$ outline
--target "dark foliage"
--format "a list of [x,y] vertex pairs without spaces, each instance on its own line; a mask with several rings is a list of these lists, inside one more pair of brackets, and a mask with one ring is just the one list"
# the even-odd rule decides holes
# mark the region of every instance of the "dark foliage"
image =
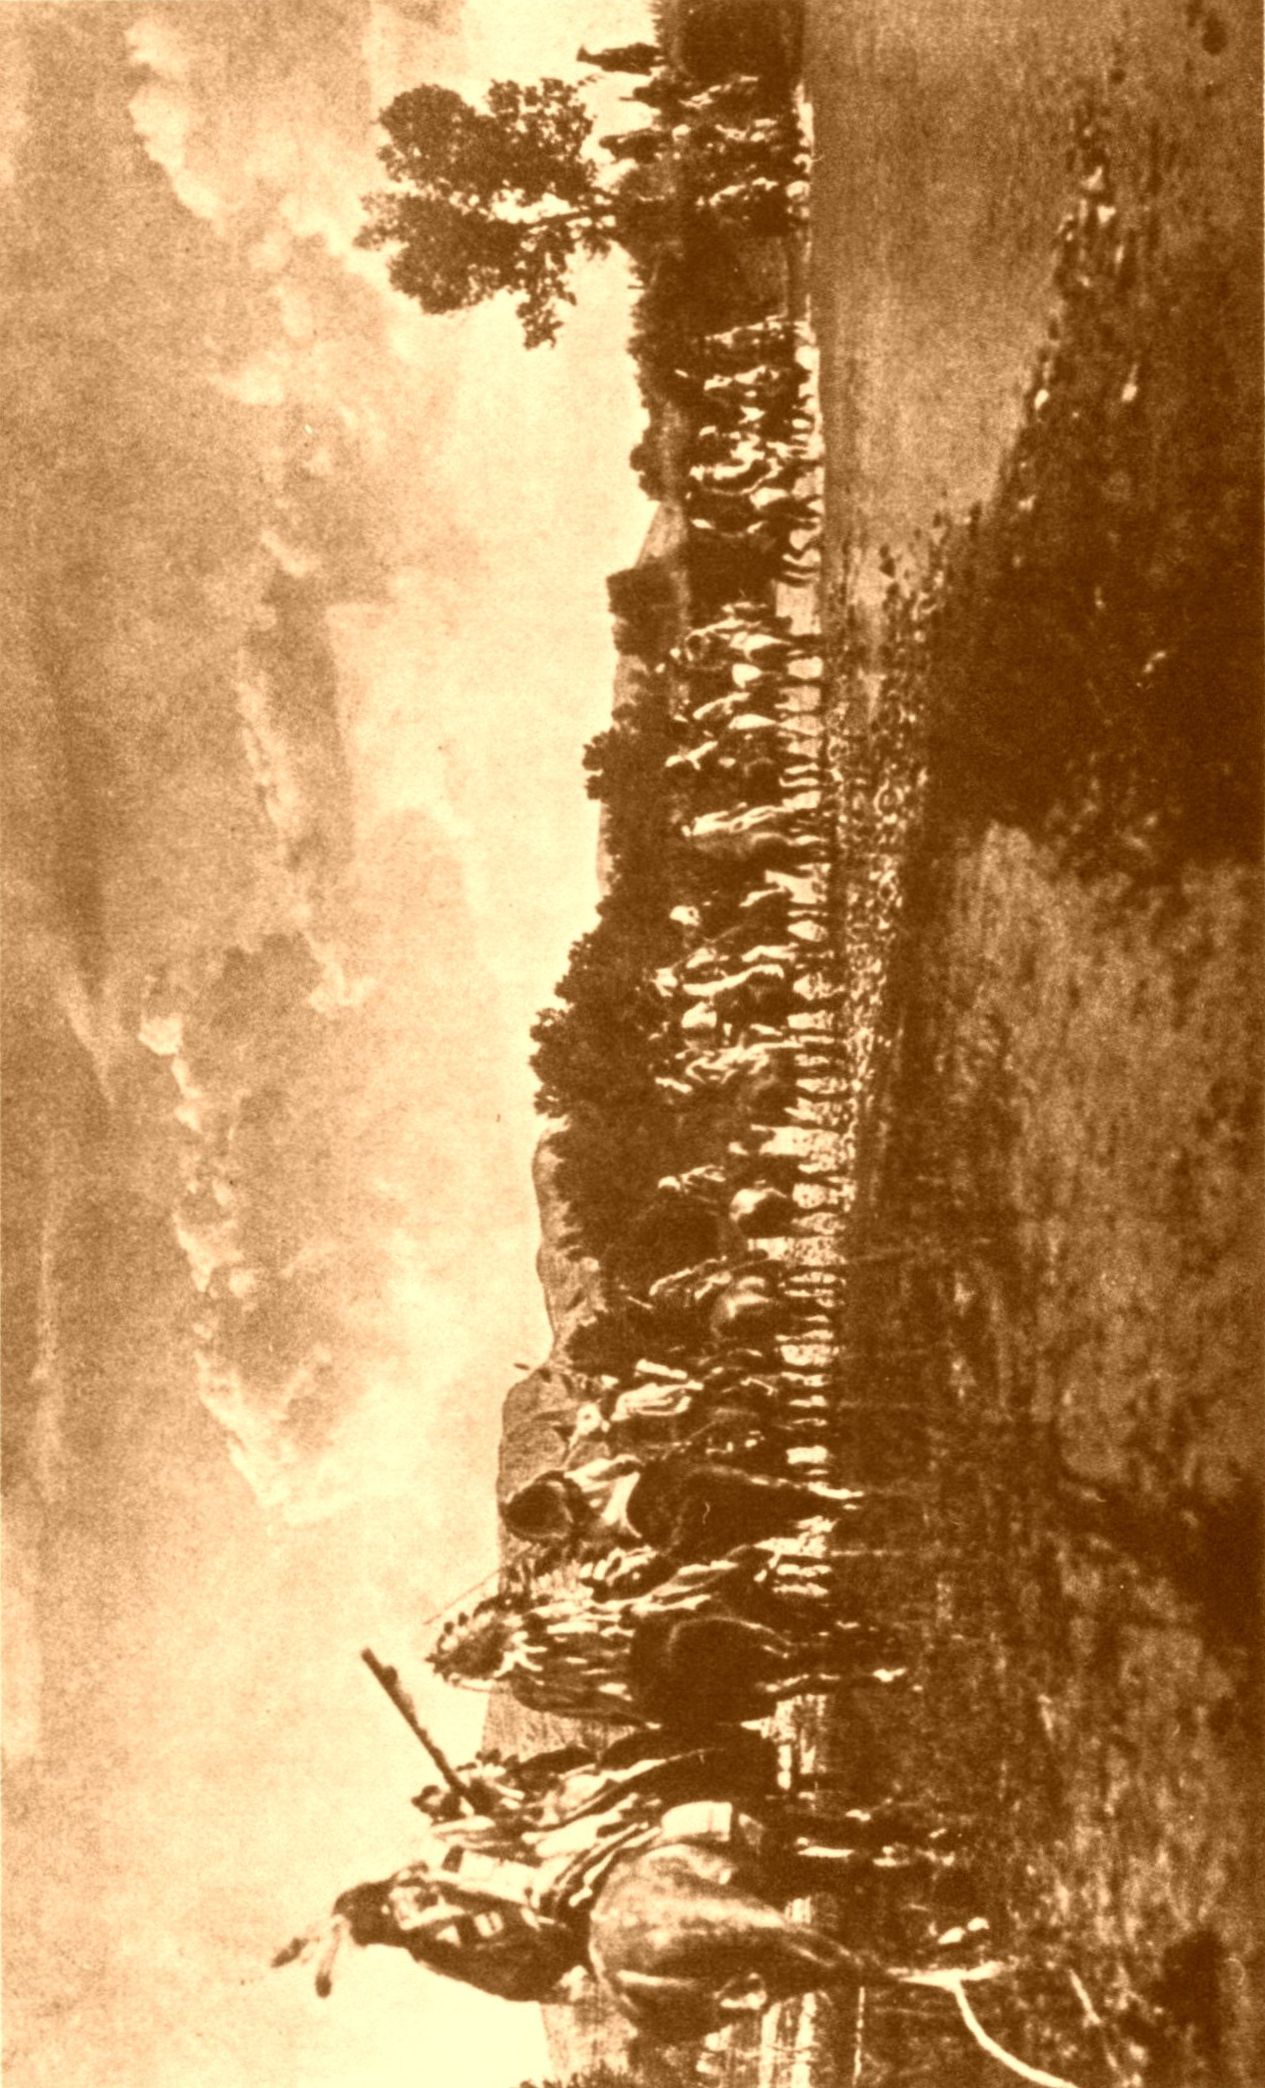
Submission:
[[695,80],[708,83],[735,73],[758,76],[773,94],[788,95],[799,72],[803,9],[793,0],[683,0],[673,11],[677,27],[675,59]]
[[652,661],[663,658],[674,635],[676,604],[670,575],[663,560],[651,560],[607,577],[608,597],[619,649]]
[[612,239],[611,206],[583,149],[592,125],[575,88],[553,77],[532,85],[494,81],[481,111],[450,90],[430,83],[399,95],[381,115],[388,141],[379,155],[394,186],[365,199],[369,215],[357,243],[367,247],[395,246],[389,267],[393,283],[433,314],[466,308],[506,289],[513,295],[529,347],[552,341],[560,324],[560,305],[574,301],[567,277],[577,256],[605,252]]
[[652,965],[643,921],[607,901],[597,926],[573,945],[569,965],[557,989],[560,1006],[544,1010],[531,1030],[535,1048],[531,1062],[539,1083],[538,1105],[542,1113],[565,1120],[559,1139],[560,1182],[585,1250],[605,1261],[615,1255],[631,1218],[662,1172],[672,1148],[671,1124],[653,1080],[664,1049],[661,1008],[647,978]]
[[[596,928],[575,947],[554,1008],[543,1012],[533,1031],[541,1111],[563,1119],[560,1179],[585,1250],[598,1255],[608,1275],[637,1283],[680,1263],[681,1252],[715,1244],[695,1215],[666,1222],[647,1208],[660,1175],[719,1153],[733,1126],[723,1110],[668,1108],[653,1076],[670,1070],[675,1045],[647,979],[678,950],[667,913],[684,895],[682,866],[671,863],[672,806],[663,764],[673,749],[666,679],[650,677],[637,701],[591,743],[584,756],[588,792],[601,801],[609,886]],[[777,300],[751,279],[748,233],[717,223],[704,208],[708,187],[722,177],[680,136],[683,99],[707,82],[745,68],[755,82],[740,89],[753,113],[791,115],[785,27],[777,9],[688,10],[682,18],[697,61],[670,52],[641,164],[622,177],[615,198],[619,239],[629,252],[638,281],[631,346],[648,425],[631,461],[658,498],[681,502],[697,428],[719,410],[704,391],[706,339],[720,330],[769,315]],[[684,620],[697,622],[735,598],[769,599],[770,560],[745,546],[692,534],[670,554],[610,576],[608,590],[618,649],[659,669]],[[594,1333],[589,1360],[598,1369],[633,1336],[613,1321]],[[675,125],[670,171],[654,140]],[[721,15],[738,36],[738,46],[708,45],[721,33]]]

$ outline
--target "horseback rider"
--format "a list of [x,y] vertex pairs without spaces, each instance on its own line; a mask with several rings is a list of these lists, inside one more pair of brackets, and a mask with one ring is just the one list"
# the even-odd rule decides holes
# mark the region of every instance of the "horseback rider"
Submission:
[[740,1733],[719,1745],[672,1753],[645,1735],[628,1735],[596,1756],[581,1748],[554,1750],[510,1764],[485,1754],[466,1767],[471,1789],[492,1771],[506,1809],[490,1820],[453,1812],[452,1793],[426,1787],[424,1813],[452,1815],[433,1826],[422,1855],[387,1878],[363,1883],[339,1895],[328,1919],[275,1954],[274,1966],[316,1958],[316,1992],[329,1995],[335,1958],[344,1941],[404,1949],[417,1963],[506,2000],[543,2001],[585,1956],[585,1909],[614,1855],[653,1839],[664,1811],[712,1794],[753,1802],[773,1785],[776,1764],[773,1746],[759,1735]]
[[[505,2000],[543,2001],[583,1955],[582,1938],[572,1926],[548,1919],[512,1899],[441,1884],[427,1865],[408,1866],[387,1879],[358,1886],[338,1896],[332,1916],[346,1938],[362,1946],[381,1944],[405,1949],[416,1962]],[[329,1969],[317,1991],[329,1992]]]

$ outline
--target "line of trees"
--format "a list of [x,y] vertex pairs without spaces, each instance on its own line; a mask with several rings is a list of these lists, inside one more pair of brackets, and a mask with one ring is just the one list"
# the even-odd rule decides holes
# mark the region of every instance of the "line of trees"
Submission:
[[675,1156],[673,1122],[654,1080],[670,1057],[661,1004],[649,978],[667,954],[671,890],[667,860],[668,802],[663,765],[669,746],[665,711],[648,704],[596,736],[585,751],[586,788],[601,803],[612,873],[596,926],[577,940],[556,991],[558,1005],[544,1010],[532,1029],[539,1109],[562,1122],[560,1183],[587,1249],[608,1265],[617,1258],[631,1221]]
[[[687,623],[745,588],[725,557],[690,537],[679,550],[610,577],[608,589],[618,648],[641,663],[633,697],[584,751],[585,787],[601,804],[608,884],[596,927],[574,945],[553,1007],[544,1011],[532,1030],[539,1108],[565,1126],[559,1136],[560,1182],[585,1249],[598,1257],[609,1277],[635,1281],[661,1272],[642,1263],[651,1248],[638,1225],[660,1177],[709,1157],[724,1144],[719,1120],[712,1141],[705,1108],[685,1123],[655,1084],[655,1075],[669,1072],[680,1039],[666,1030],[664,1005],[648,983],[652,972],[680,954],[669,911],[685,896],[672,848],[674,802],[665,765],[674,748],[666,654],[680,631],[683,596]],[[657,224],[647,239],[625,210],[618,229],[634,246],[635,297],[631,349],[646,413],[646,434],[638,448],[642,465],[663,470],[655,491],[671,499],[683,483],[696,423],[714,411],[703,395],[699,345],[714,331],[767,313],[770,294],[748,278],[743,241],[685,202],[673,185],[684,183],[701,195],[678,124]],[[707,81],[664,68],[661,59],[640,97],[679,104]],[[753,105],[763,113],[790,107],[779,46],[768,45],[769,75],[758,80]],[[652,51],[642,46],[609,54],[613,61],[651,71]],[[642,169],[634,169],[622,193],[646,198]],[[654,113],[661,135],[672,129],[671,107],[657,106]],[[722,40],[714,51],[715,78],[732,62]],[[614,1326],[601,1331],[601,1342],[618,1340]]]
[[[748,235],[718,223],[706,208],[708,118],[688,116],[691,97],[734,71],[733,6],[695,9],[673,64],[653,42],[578,53],[581,64],[642,77],[633,97],[651,113],[645,128],[597,142],[580,87],[553,76],[528,85],[494,81],[479,106],[449,88],[428,82],[400,95],[383,111],[381,161],[390,186],[368,197],[361,246],[389,251],[390,280],[431,314],[465,310],[504,292],[512,298],[528,347],[551,343],[560,327],[578,262],[621,245],[630,257],[637,286],[631,347],[648,419],[642,460],[653,475],[660,456],[668,465],[659,489],[670,499],[684,470],[680,427],[664,435],[669,422],[698,416],[704,405],[701,379],[685,378],[704,335],[768,310],[768,291],[752,285],[744,259]],[[555,999],[532,1028],[540,1111],[560,1121],[561,1185],[586,1250],[618,1274],[632,1221],[663,1174],[700,1156],[678,1152],[681,1130],[654,1079],[669,1068],[673,1046],[651,975],[677,953],[671,924],[670,797],[664,763],[673,749],[663,659],[678,630],[683,592],[692,618],[759,581],[732,571],[732,555],[694,538],[683,553],[611,576],[611,607],[619,650],[646,663],[636,696],[584,755],[586,788],[601,804],[609,880],[596,925],[574,944]],[[776,15],[762,2],[741,12],[744,113],[791,112],[786,49]],[[682,112],[699,128],[698,154],[681,128]]]

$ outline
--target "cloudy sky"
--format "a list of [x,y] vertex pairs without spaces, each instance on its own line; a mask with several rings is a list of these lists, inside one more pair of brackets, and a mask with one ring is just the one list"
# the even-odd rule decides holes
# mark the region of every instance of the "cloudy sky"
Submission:
[[[526,355],[508,310],[428,320],[388,288],[382,258],[355,250],[361,195],[376,183],[374,112],[405,85],[572,72],[577,43],[641,31],[641,7],[582,0],[251,0],[34,4],[0,3],[0,145],[7,310],[3,357],[6,719],[6,1727],[10,2078],[35,2084],[394,2083],[419,2077],[513,2082],[540,2066],[534,2019],[365,1956],[322,2009],[298,1975],[263,1974],[269,1952],[345,1884],[402,1859],[418,1765],[355,1660],[366,1639],[417,1673],[428,1615],[492,1564],[491,1466],[501,1392],[548,1340],[532,1270],[530,1022],[593,911],[596,825],[580,784],[579,749],[608,716],[613,663],[602,576],[635,556],[649,519],[625,460],[638,431],[620,264],[590,266],[558,348]],[[474,1732],[446,1700],[418,1677],[427,1708],[458,1746]]]

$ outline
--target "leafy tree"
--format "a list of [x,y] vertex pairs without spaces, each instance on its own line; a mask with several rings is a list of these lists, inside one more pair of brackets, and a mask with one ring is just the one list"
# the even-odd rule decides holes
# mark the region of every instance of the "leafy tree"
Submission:
[[561,1187],[585,1250],[606,1264],[625,1238],[634,1215],[673,1160],[674,1121],[655,1085],[655,1073],[665,1068],[670,1050],[661,1003],[650,982],[652,963],[642,921],[628,918],[628,908],[613,910],[611,898],[603,901],[597,926],[573,944],[567,970],[556,990],[561,1005],[543,1010],[532,1030],[532,1066],[539,1084],[537,1105],[545,1115],[565,1120],[559,1146]]
[[539,1105],[546,1114],[565,1115],[582,1101],[604,1110],[649,1105],[653,1098],[653,1076],[660,1058],[659,1040],[663,1022],[661,1006],[648,980],[644,954],[605,917],[572,945],[568,968],[556,991],[562,1007],[543,1010],[531,1032],[538,1048],[531,1061],[543,1088]]
[[559,305],[575,301],[566,279],[576,256],[604,254],[614,237],[614,207],[584,150],[593,123],[574,87],[555,77],[530,85],[498,81],[489,86],[482,111],[445,87],[426,84],[396,97],[380,118],[388,139],[379,154],[393,187],[365,198],[369,217],[357,240],[365,248],[396,247],[389,264],[392,282],[433,314],[467,308],[504,289],[512,292],[529,347],[552,341],[560,324]]
[[593,738],[583,753],[586,793],[604,804],[603,838],[610,865],[610,896],[606,909],[613,922],[639,946],[642,961],[650,965],[662,961],[666,919],[672,901],[669,856],[669,817],[672,808],[665,763],[674,746],[666,719],[646,714],[611,725]]

